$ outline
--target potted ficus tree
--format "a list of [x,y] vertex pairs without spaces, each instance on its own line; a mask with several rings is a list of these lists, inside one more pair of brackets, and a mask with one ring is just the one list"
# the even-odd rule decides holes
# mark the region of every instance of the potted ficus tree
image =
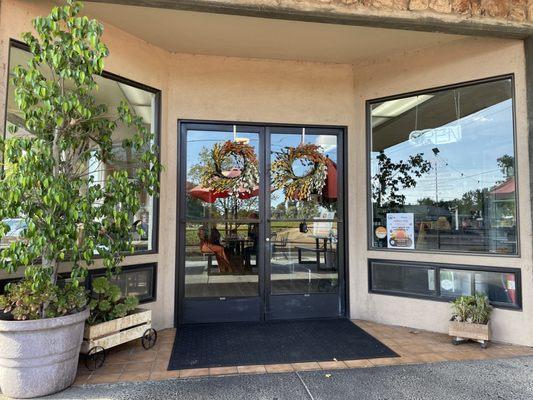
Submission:
[[[140,117],[136,116],[123,101],[115,112],[97,101],[94,96],[97,86],[94,76],[102,73],[108,50],[101,40],[103,27],[99,22],[80,15],[82,3],[68,0],[66,5],[54,8],[48,16],[33,20],[34,33],[24,33],[23,38],[32,55],[27,65],[14,67],[10,84],[14,87],[15,98],[23,123],[23,134],[18,134],[14,128],[8,138],[0,140],[0,152],[3,156],[3,166],[0,178],[0,237],[8,231],[7,219],[18,218],[24,221],[21,239],[0,250],[0,268],[10,273],[24,271],[22,280],[8,285],[0,299],[0,311],[13,317],[12,321],[0,320],[0,390],[7,396],[25,398],[41,396],[61,390],[72,384],[75,378],[84,325],[89,313],[86,293],[80,281],[86,276],[88,268],[97,255],[109,272],[116,271],[126,252],[133,251],[131,218],[140,208],[140,193],[143,189],[150,195],[157,195],[160,166],[154,137]],[[128,170],[107,172],[104,182],[96,182],[88,171],[91,165],[105,165],[112,162],[117,151],[111,136],[119,124],[129,126],[136,134],[121,143],[120,148],[138,155],[136,165]],[[70,271],[68,283],[58,279],[59,268]]]
[[451,303],[452,309],[452,317],[449,324],[449,335],[452,336],[452,344],[459,344],[471,340],[479,342],[482,348],[486,348],[491,337],[490,320],[492,309],[487,296],[485,294],[477,293],[475,295],[467,296],[460,296]]

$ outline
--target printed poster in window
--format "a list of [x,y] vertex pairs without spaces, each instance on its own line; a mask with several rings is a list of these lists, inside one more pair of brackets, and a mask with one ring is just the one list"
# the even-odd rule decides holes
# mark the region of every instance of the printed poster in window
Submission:
[[414,213],[387,213],[387,248],[408,249],[414,249],[415,242],[414,239]]

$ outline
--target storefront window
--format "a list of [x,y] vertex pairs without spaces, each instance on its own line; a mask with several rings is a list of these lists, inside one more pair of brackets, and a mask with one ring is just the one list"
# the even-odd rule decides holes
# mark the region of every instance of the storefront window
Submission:
[[[99,88],[94,94],[98,103],[107,105],[110,113],[117,108],[121,101],[125,101],[134,113],[142,118],[147,127],[153,132],[157,132],[157,105],[158,97],[155,91],[149,91],[127,83],[106,77],[96,76],[95,78]],[[119,124],[114,134],[113,140],[115,154],[113,160],[104,164],[95,158],[88,161],[86,167],[88,176],[92,176],[95,183],[103,182],[112,172],[119,170],[127,170],[133,178],[140,154],[124,150],[121,144],[123,140],[134,135],[134,128],[129,128],[122,124]],[[154,199],[144,191],[138,194],[142,205],[137,214],[131,216],[131,228],[134,233],[134,239],[133,244],[137,252],[142,252],[155,250],[155,228]],[[5,135],[11,135],[9,127],[13,125],[17,127],[17,135],[31,135],[26,129],[19,110],[15,102],[13,85],[8,85],[6,124]],[[11,241],[19,239],[21,231],[25,228],[25,222],[23,216],[5,221],[11,228],[7,235],[0,240],[0,246],[7,246]],[[30,53],[18,47],[12,46],[10,50],[10,71],[18,65],[25,65],[30,57]],[[144,234],[138,234],[136,229],[140,226]]]
[[517,207],[516,192],[512,79],[505,78],[387,100],[371,102],[369,108],[371,123],[370,185],[371,189],[371,247],[376,248],[504,254],[517,254]]
[[401,262],[380,260],[369,260],[370,288],[371,292],[411,297],[421,297],[438,300],[449,301],[461,296],[466,296],[478,293],[486,294],[493,305],[506,308],[520,308],[520,272],[515,269],[461,266],[451,266],[442,264]]
[[[132,296],[132,295],[137,297],[141,303],[144,303],[154,301],[156,297],[156,279],[157,263],[150,263],[148,264],[142,264],[123,267],[121,272],[111,278],[111,282],[119,286],[123,297]],[[90,272],[90,282],[97,277],[105,276],[105,270],[94,270]],[[91,289],[91,282],[89,285],[89,289]]]

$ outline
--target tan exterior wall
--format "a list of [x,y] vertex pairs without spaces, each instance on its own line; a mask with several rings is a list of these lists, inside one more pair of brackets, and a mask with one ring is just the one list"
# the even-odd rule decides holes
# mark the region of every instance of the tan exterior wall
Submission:
[[[169,53],[111,26],[106,26],[105,40],[112,52],[106,64],[106,70],[162,90],[162,126],[161,137],[162,159],[165,169],[162,175],[160,203],[159,251],[157,255],[128,257],[125,264],[153,261],[159,262],[158,275],[157,301],[148,305],[153,309],[156,328],[171,327],[174,319],[176,234],[177,166],[177,120],[192,119],[331,125],[348,126],[349,220],[350,279],[349,283],[351,317],[434,330],[445,331],[450,307],[443,303],[367,294],[367,257],[387,258],[515,267],[522,267],[524,312],[495,310],[494,321],[496,339],[533,345],[533,322],[527,313],[533,304],[531,237],[528,177],[527,130],[523,47],[520,41],[467,38],[442,47],[368,61],[355,66],[349,65],[220,57]],[[520,180],[521,258],[514,258],[374,252],[366,250],[365,101],[377,97],[497,75],[515,72],[517,93],[518,172]],[[19,38],[22,31],[28,30],[31,17],[47,13],[48,6],[41,1],[2,0],[0,12],[0,63],[2,67],[0,82],[0,102],[4,102],[9,38]],[[1,112],[0,123],[2,130],[4,116]]]
[[[531,227],[529,180],[528,135],[523,44],[519,41],[477,39],[473,38],[454,42],[435,49],[429,49],[387,59],[377,60],[354,66],[356,102],[355,113],[356,130],[350,136],[349,181],[356,183],[349,186],[350,211],[350,300],[352,317],[437,331],[446,332],[450,309],[447,303],[386,296],[368,293],[367,258],[374,258],[522,268],[523,312],[496,309],[493,316],[493,327],[495,339],[529,345],[533,345],[533,323],[530,310],[533,305]],[[367,222],[365,180],[364,174],[366,158],[364,133],[365,129],[365,101],[386,96],[500,75],[515,73],[517,152],[519,187],[520,249],[521,257],[494,257],[466,255],[430,254],[399,252],[367,251],[366,228]]]

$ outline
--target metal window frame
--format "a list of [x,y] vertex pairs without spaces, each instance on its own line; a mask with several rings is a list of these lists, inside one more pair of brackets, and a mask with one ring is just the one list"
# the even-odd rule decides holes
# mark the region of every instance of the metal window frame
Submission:
[[[367,100],[365,101],[366,133],[365,137],[366,143],[366,183],[367,205],[366,216],[367,214],[367,251],[373,251],[393,253],[420,254],[440,254],[463,255],[495,257],[512,258],[521,258],[520,211],[519,176],[517,154],[517,129],[516,106],[516,81],[514,73],[505,74],[430,88]],[[517,252],[512,254],[500,254],[484,252],[473,252],[457,250],[440,250],[394,249],[375,247],[373,243],[373,208],[372,195],[371,172],[372,134],[372,118],[371,113],[373,105],[381,102],[428,94],[499,81],[505,80],[510,80],[511,86],[513,139],[513,148],[515,160],[515,166],[514,170],[515,184],[516,224]]]
[[[496,267],[475,265],[436,263],[413,261],[400,261],[370,258],[368,261],[367,274],[368,272],[368,293],[384,295],[396,297],[403,297],[442,302],[449,302],[453,300],[453,297],[445,297],[441,295],[440,284],[440,272],[442,269],[475,272],[484,272],[505,273],[514,274],[515,277],[516,303],[514,304],[492,301],[489,302],[496,308],[518,311],[522,311],[522,289],[521,268]],[[435,295],[425,295],[394,290],[378,289],[373,289],[373,281],[372,266],[375,264],[384,264],[393,267],[409,267],[431,269],[435,271]]]
[[[342,216],[342,220],[336,221],[339,232],[342,232],[344,243],[340,252],[339,269],[338,301],[342,316],[350,315],[350,304],[348,284],[349,280],[348,249],[349,238],[348,233],[348,202],[347,191],[342,189],[348,186],[348,171],[346,163],[348,155],[348,126],[286,123],[258,122],[251,121],[186,119],[177,119],[177,152],[178,156],[177,171],[178,184],[176,186],[176,226],[175,289],[175,299],[174,326],[178,327],[183,322],[182,317],[185,304],[185,277],[183,265],[185,261],[184,245],[185,241],[185,232],[179,227],[187,220],[185,194],[180,189],[186,179],[187,170],[186,165],[186,133],[188,128],[217,129],[225,126],[230,132],[233,126],[259,128],[259,135],[265,135],[268,141],[271,134],[270,130],[279,128],[300,129],[304,127],[308,129],[332,130],[332,134],[337,135],[340,145],[337,151],[338,158],[342,160],[341,166],[338,170],[339,188],[339,201],[340,205],[338,211]],[[265,299],[269,297],[263,292],[269,284],[270,277],[265,274],[266,278],[262,285],[260,285],[259,297]],[[265,215],[268,220],[270,219],[270,200],[265,198],[265,203],[262,207],[266,208]],[[265,156],[265,162],[261,169],[264,174],[270,163],[269,158]],[[260,235],[267,235],[263,228]],[[210,298],[202,298],[208,302]],[[239,297],[232,297],[232,299],[239,299]],[[266,185],[265,179],[262,186]],[[267,140],[266,146],[270,145]]]
[[[159,150],[161,146],[162,95],[162,91],[158,89],[132,80],[116,74],[107,71],[103,71],[100,77],[128,85],[151,93],[155,95],[155,108],[154,112],[155,118],[154,124],[155,128],[155,140]],[[153,215],[151,216],[152,228],[152,248],[148,250],[135,251],[134,253],[129,253],[125,256],[150,255],[158,254],[159,250],[160,202],[159,196],[152,196],[152,207]],[[8,120],[7,115],[8,102],[7,97],[9,93],[9,77],[11,66],[11,49],[16,48],[24,51],[29,52],[29,48],[25,43],[10,37],[9,42],[7,77],[6,88],[6,96],[4,110],[4,128],[3,137],[6,138],[7,124]],[[161,160],[161,151],[157,155],[159,163]],[[93,259],[100,259],[102,256],[96,255]],[[161,184],[161,174],[159,174],[158,180]]]

